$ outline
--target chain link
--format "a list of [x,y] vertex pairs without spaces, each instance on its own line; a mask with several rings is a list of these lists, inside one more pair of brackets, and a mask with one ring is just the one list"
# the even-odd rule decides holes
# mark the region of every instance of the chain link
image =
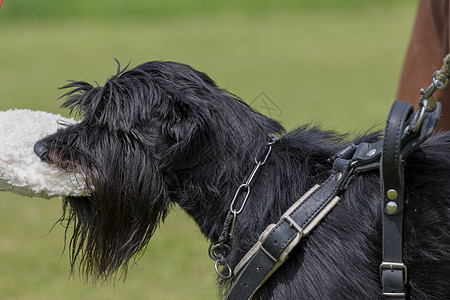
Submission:
[[[260,167],[265,164],[272,150],[272,146],[277,140],[275,136],[272,136],[272,140],[268,144],[268,149],[264,156],[264,160],[260,161],[255,156],[255,165],[253,169],[245,182],[238,187],[231,202],[228,214],[224,224],[223,230],[216,244],[212,243],[210,244],[208,252],[211,259],[215,261],[215,269],[217,274],[222,278],[227,279],[232,276],[232,271],[229,265],[225,260],[231,251],[231,247],[229,245],[229,240],[231,239],[236,221],[237,215],[243,211],[249,197],[251,191],[250,187]],[[237,200],[241,194],[245,193],[243,201],[238,210],[237,208]]]

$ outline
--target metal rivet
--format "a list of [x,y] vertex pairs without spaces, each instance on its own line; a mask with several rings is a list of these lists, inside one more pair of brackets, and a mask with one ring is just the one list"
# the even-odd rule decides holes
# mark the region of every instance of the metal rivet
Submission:
[[376,149],[373,149],[369,150],[366,154],[366,156],[370,157],[371,156],[375,155],[377,151]]
[[392,200],[398,199],[397,198],[398,196],[398,192],[394,189],[389,189],[387,192],[387,197]]
[[335,181],[339,181],[342,177],[342,173],[339,172],[335,174],[335,178],[334,176]]
[[396,212],[398,207],[396,202],[392,201],[389,201],[386,205],[386,210],[391,213],[395,213]]

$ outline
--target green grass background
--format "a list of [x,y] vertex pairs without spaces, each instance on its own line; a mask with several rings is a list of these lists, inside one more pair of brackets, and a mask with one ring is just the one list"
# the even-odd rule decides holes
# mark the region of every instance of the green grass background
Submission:
[[[308,121],[321,122],[325,128],[340,131],[361,131],[383,123],[394,96],[416,9],[417,1],[362,1],[352,0],[288,1],[201,1],[144,1],[111,1],[4,0],[0,12],[0,110],[27,108],[68,114],[58,108],[62,101],[56,101],[62,92],[56,89],[70,79],[102,82],[117,69],[113,57],[133,66],[148,60],[173,60],[187,63],[209,74],[218,84],[252,103],[261,92],[265,93],[280,110],[276,117],[289,129]],[[94,286],[85,283],[76,275],[69,277],[68,253],[63,253],[64,229],[58,225],[52,228],[61,211],[59,199],[48,200],[20,197],[4,192],[0,194],[0,299],[47,299],[217,299],[214,268],[207,255],[208,244],[195,225],[182,211],[175,208],[153,238],[145,254],[129,271],[127,281]],[[270,113],[257,105],[261,112]]]

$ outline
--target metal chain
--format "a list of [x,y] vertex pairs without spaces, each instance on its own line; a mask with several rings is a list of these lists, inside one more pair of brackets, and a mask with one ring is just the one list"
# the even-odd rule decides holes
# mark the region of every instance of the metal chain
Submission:
[[[265,164],[272,150],[272,145],[278,140],[273,135],[271,141],[267,143],[268,149],[262,161],[255,157],[255,165],[253,169],[245,182],[238,187],[231,202],[228,214],[225,220],[223,230],[219,238],[217,243],[211,243],[208,250],[209,257],[215,261],[215,271],[221,278],[226,279],[230,278],[232,275],[231,267],[225,261],[231,251],[231,247],[228,243],[232,237],[237,216],[243,211],[249,197],[251,191],[250,187],[260,167]],[[238,210],[237,207],[237,200],[242,193],[245,193],[244,199]],[[225,275],[223,269],[226,269]]]

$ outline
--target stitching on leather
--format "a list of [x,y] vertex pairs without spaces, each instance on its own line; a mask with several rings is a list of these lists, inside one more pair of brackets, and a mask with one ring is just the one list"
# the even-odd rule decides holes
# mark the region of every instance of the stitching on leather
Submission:
[[[313,213],[306,221],[301,224],[299,224],[302,228],[307,224],[309,223],[311,219],[315,217],[317,212],[321,210],[326,204],[329,201],[330,197],[326,197],[324,201],[322,201],[318,208],[315,209]],[[278,258],[280,254],[284,251],[284,249],[292,240],[297,234],[297,232],[293,233],[295,234],[290,235],[286,242],[282,244],[280,250],[276,252],[276,257]],[[290,215],[294,215],[304,204],[320,190],[320,188],[318,188],[309,195],[309,197],[304,200]],[[275,231],[275,229],[279,227],[283,223],[279,223],[272,231],[268,236],[266,240],[266,241],[269,240],[272,235]],[[321,185],[324,186],[330,182],[333,179],[330,177]],[[337,190],[339,185],[337,185],[333,190],[333,195],[336,190]]]

